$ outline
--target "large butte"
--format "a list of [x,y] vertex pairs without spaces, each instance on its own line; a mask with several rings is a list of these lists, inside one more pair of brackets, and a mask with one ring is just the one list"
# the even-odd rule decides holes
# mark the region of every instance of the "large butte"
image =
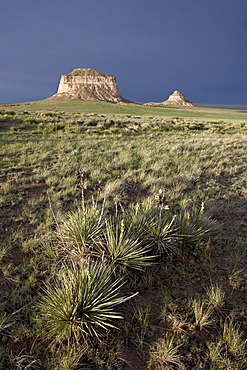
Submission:
[[116,103],[132,103],[128,100],[123,98],[121,94],[118,86],[116,81],[116,77],[110,75],[106,75],[99,73],[96,69],[88,68],[80,68],[72,70],[72,72],[66,75],[61,76],[58,88],[57,93],[50,97],[49,99],[70,99],[88,101],[102,101]]

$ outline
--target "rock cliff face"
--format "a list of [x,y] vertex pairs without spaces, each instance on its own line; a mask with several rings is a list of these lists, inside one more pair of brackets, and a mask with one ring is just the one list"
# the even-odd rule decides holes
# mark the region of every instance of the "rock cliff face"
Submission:
[[170,95],[168,99],[160,103],[147,103],[144,105],[172,105],[189,106],[197,106],[197,105],[188,101],[185,95],[180,92],[176,90]]
[[80,69],[75,69],[70,73],[66,75],[61,76],[59,85],[57,93],[50,98],[63,99],[91,100],[97,100],[110,102],[117,103],[131,103],[127,100],[122,97],[116,81],[116,77],[109,75],[104,75],[98,72],[97,70],[89,68],[78,68]]

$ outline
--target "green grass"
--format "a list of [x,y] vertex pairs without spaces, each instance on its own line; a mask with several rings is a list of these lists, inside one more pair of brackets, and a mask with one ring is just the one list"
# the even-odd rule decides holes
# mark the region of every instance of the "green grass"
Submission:
[[136,116],[140,115],[145,116],[180,117],[184,118],[186,117],[197,118],[201,120],[207,120],[224,121],[228,122],[232,121],[236,122],[245,122],[247,119],[247,112],[240,109],[231,109],[229,110],[217,108],[197,107],[175,107],[170,106],[160,107],[144,106],[135,104],[123,105],[101,102],[68,101],[48,100],[37,101],[18,104],[4,105],[1,106],[1,111],[5,110],[9,112],[13,111],[18,112],[22,111],[33,112],[40,111],[75,113],[82,113],[89,114],[87,113],[106,114],[116,114]]
[[[0,264],[1,312],[0,367],[5,369],[22,368],[31,364],[37,369],[74,368],[97,369],[125,369],[125,364],[142,369],[152,368],[219,369],[246,369],[246,324],[246,234],[247,230],[246,153],[246,114],[236,109],[154,107],[71,101],[64,102],[48,100],[14,105],[2,105],[0,112]],[[87,286],[88,297],[94,289],[95,295],[90,307],[98,309],[82,317],[82,291]],[[104,265],[94,281],[93,274],[86,274],[87,264],[96,262]],[[65,272],[72,260],[75,265],[74,284],[67,285],[69,272]],[[104,284],[110,289],[103,308],[96,305],[102,297]],[[119,296],[123,302],[115,309]],[[123,299],[137,293],[130,301]],[[68,310],[75,313],[68,320]]]

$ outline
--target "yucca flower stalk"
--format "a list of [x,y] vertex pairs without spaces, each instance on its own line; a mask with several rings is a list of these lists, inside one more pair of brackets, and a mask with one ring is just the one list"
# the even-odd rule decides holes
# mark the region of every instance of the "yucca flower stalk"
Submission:
[[39,306],[41,315],[40,318],[43,335],[52,342],[61,342],[65,340],[69,341],[86,335],[98,337],[101,330],[115,327],[112,321],[123,317],[115,309],[115,307],[129,299],[134,295],[126,297],[118,292],[124,283],[122,279],[116,278],[112,279],[111,267],[99,263],[93,264],[92,263],[87,266],[71,264],[70,266],[64,265],[58,277],[58,279],[46,285]]

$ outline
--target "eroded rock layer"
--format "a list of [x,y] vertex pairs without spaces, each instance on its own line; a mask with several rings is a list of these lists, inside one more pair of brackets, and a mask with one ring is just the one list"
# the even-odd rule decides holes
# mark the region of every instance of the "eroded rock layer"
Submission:
[[88,100],[104,101],[108,102],[119,103],[129,103],[130,101],[122,97],[118,86],[116,81],[116,77],[109,75],[105,75],[100,73],[96,70],[91,68],[80,68],[72,70],[72,72],[66,75],[61,76],[59,85],[57,93],[50,98],[65,99],[74,99],[87,101]]

